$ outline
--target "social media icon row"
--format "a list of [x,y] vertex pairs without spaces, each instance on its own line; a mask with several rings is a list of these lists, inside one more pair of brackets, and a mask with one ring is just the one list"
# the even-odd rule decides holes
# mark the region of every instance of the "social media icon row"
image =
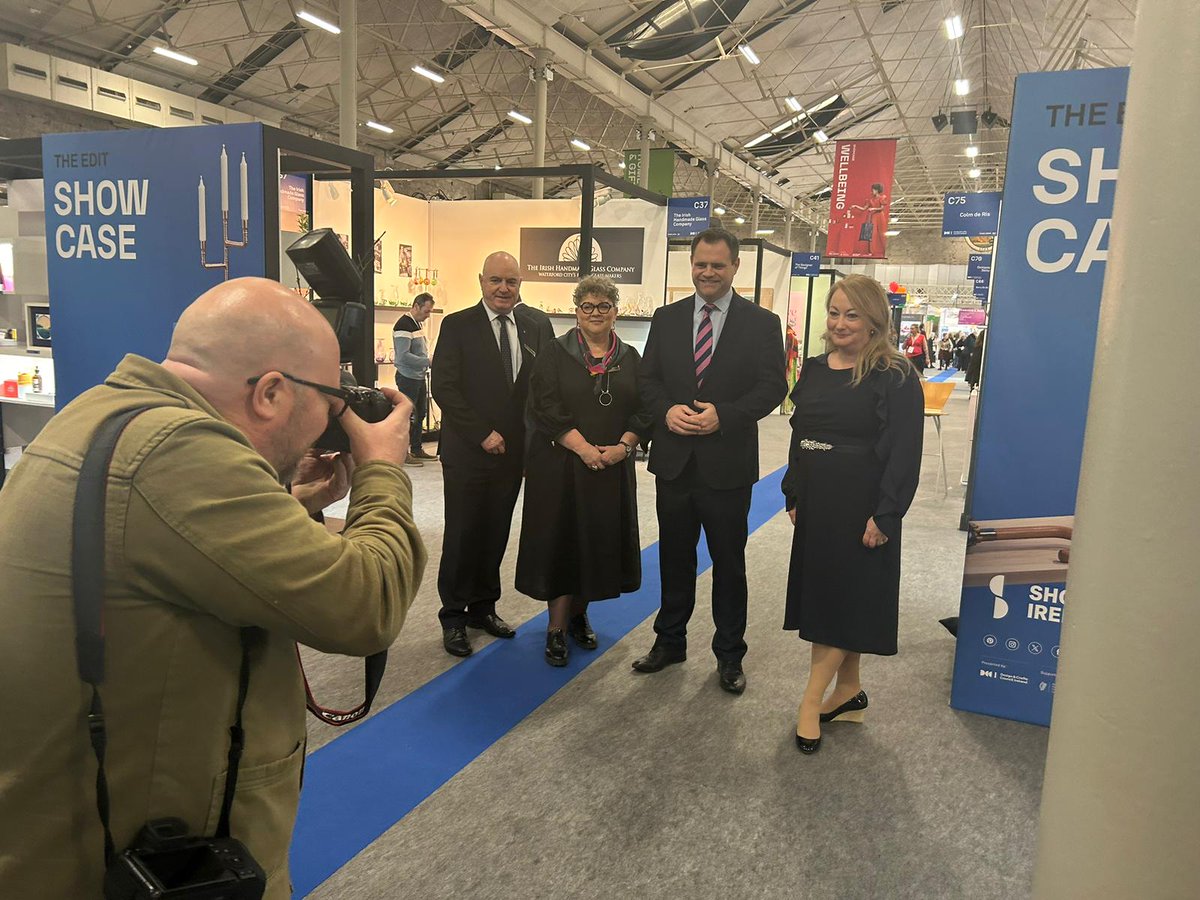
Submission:
[[[1032,655],[1041,655],[1046,649],[1040,641],[1029,641],[1025,649]],[[1004,640],[1004,647],[1011,652],[1016,652],[1020,650],[1022,645],[1018,639],[1010,637]],[[996,635],[988,634],[983,637],[983,644],[989,648],[996,648],[1000,642]],[[1056,660],[1059,656],[1059,645],[1055,645],[1050,648],[1050,653]]]

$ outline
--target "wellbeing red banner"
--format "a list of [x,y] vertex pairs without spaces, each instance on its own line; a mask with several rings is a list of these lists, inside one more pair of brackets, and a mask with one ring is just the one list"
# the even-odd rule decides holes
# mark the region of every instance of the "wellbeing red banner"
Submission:
[[880,140],[836,141],[828,239],[826,257],[886,258],[886,240],[897,142],[893,139]]

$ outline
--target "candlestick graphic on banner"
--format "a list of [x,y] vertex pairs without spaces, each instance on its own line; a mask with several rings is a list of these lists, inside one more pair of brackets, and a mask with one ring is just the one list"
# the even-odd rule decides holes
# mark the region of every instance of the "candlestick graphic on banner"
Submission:
[[240,166],[240,185],[242,232],[241,241],[229,240],[229,205],[228,160],[225,144],[222,144],[220,159],[221,207],[223,256],[222,262],[209,262],[207,255],[207,225],[206,192],[203,176],[200,177],[198,188],[198,226],[201,266],[207,269],[214,268],[223,269],[223,280],[229,280],[229,248],[234,247],[245,247],[249,245],[248,170],[246,157],[243,151]]
[[834,155],[834,171],[830,201],[830,221],[826,256],[833,257],[878,259],[886,257],[886,235],[890,214],[891,188],[895,163],[896,139],[879,140],[837,141]]

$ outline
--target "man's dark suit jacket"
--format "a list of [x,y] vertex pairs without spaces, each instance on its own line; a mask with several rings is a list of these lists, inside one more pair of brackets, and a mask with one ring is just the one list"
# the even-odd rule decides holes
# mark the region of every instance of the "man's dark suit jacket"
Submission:
[[[779,316],[735,294],[732,300],[701,390],[697,391],[694,358],[694,295],[658,309],[654,314],[640,372],[642,399],[655,421],[648,470],[668,481],[680,476],[694,454],[702,482],[710,488],[727,489],[750,486],[758,480],[759,470],[757,421],[778,407],[786,394],[785,361]],[[720,429],[711,435],[683,436],[669,431],[664,419],[669,408],[676,404],[689,404],[696,400],[714,403],[720,422]]]
[[[536,358],[554,337],[548,316],[519,302],[511,314],[521,348],[522,364],[512,387],[506,386],[498,344],[485,306],[482,302],[448,316],[441,322],[432,368],[432,393],[441,410],[441,432],[439,452],[443,462],[482,470],[521,467],[525,443],[525,424],[524,413],[530,375]],[[480,445],[493,430],[502,435],[506,446],[505,454],[489,454]]]

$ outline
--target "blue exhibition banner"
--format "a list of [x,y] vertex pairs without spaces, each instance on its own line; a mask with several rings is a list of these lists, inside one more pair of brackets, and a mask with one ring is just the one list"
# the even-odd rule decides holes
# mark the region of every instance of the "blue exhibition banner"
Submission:
[[1074,513],[1117,174],[1128,68],[1021,74],[1016,81],[1001,228],[997,238],[968,510],[969,531],[951,703],[956,708],[1045,725],[1049,723]]
[[[42,140],[49,287],[54,318],[57,407],[104,380],[128,352],[159,361],[165,356],[173,327],[183,309],[200,294],[227,278],[265,274],[262,125],[248,124],[47,135]],[[223,228],[223,206],[228,211],[227,248]]]
[[991,254],[973,253],[968,255],[967,269],[966,273],[968,278],[979,280],[988,281],[990,277],[992,258]]
[[710,197],[670,197],[667,204],[668,218],[667,234],[669,238],[688,238],[693,237],[708,228],[710,223]]
[[996,235],[1002,194],[998,192],[952,192],[944,195],[942,237],[967,237]]
[[818,277],[820,273],[820,253],[812,252],[793,252],[792,257],[792,264],[791,277]]

